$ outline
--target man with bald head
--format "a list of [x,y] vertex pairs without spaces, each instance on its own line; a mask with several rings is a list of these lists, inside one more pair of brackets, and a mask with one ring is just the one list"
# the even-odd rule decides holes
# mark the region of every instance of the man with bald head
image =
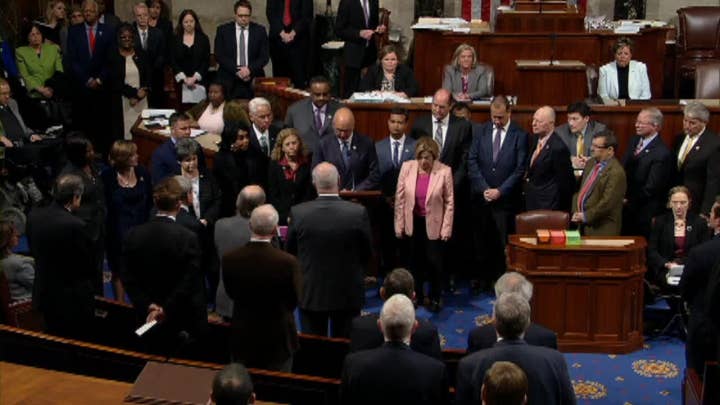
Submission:
[[364,276],[371,253],[371,234],[367,210],[361,205],[342,200],[339,196],[339,173],[331,163],[323,162],[316,165],[312,173],[312,180],[318,195],[317,199],[296,205],[291,208],[286,250],[298,257],[301,264],[303,283],[303,292],[300,299],[300,310],[301,330],[305,333],[327,336],[329,319],[331,323],[331,336],[348,338],[352,319],[359,314],[364,300]]
[[536,210],[541,209],[569,211],[570,201],[575,181],[570,159],[570,153],[566,145],[555,132],[555,111],[549,106],[542,106],[533,114],[531,145],[529,152],[528,168],[526,176],[525,193],[526,210]]
[[291,372],[292,355],[298,345],[297,332],[293,312],[297,305],[301,287],[299,263],[295,257],[272,246],[271,242],[277,230],[278,214],[270,203],[259,206],[252,211],[249,222],[251,237],[247,245],[231,250],[222,256],[223,279],[228,296],[234,300],[231,344],[233,360],[249,367]]
[[354,132],[355,121],[353,113],[349,108],[344,107],[337,110],[333,119],[332,123],[335,136],[321,138],[313,154],[312,166],[316,167],[320,162],[328,162],[333,164],[339,172],[340,178],[340,189],[358,191],[379,189],[379,174],[377,166],[377,156],[373,140],[367,136]]

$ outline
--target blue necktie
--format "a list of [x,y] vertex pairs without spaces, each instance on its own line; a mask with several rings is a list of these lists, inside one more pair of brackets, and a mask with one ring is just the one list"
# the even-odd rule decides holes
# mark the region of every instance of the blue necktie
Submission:
[[345,168],[347,171],[350,167],[350,150],[348,141],[343,141],[342,144],[341,152]]
[[392,159],[394,168],[399,166],[399,148],[400,142],[398,141],[394,141],[393,144],[393,154]]

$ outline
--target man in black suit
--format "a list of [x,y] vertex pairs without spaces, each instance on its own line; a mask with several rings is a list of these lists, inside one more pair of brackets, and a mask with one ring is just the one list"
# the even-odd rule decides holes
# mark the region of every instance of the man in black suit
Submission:
[[298,101],[294,103],[288,108],[285,119],[285,126],[297,129],[309,153],[311,153],[315,150],[320,139],[328,135],[333,136],[334,132],[332,124],[332,120],[335,113],[342,105],[336,100],[331,98],[331,83],[326,77],[320,76],[316,76],[311,79],[309,89],[310,97]]
[[468,174],[471,191],[471,208],[476,257],[476,263],[484,263],[484,274],[480,275],[488,285],[505,272],[505,259],[504,252],[508,234],[514,232],[514,215],[520,210],[522,196],[520,187],[526,164],[528,143],[527,134],[521,127],[511,120],[511,107],[505,96],[497,96],[492,100],[490,108],[491,120],[484,124],[474,126],[472,144],[468,157]]
[[148,96],[148,101],[151,108],[164,108],[164,69],[167,59],[168,50],[166,48],[167,40],[160,28],[148,26],[149,14],[148,7],[143,3],[138,3],[133,6],[133,10],[135,21],[132,26],[137,30],[134,46],[136,49],[144,51],[150,64],[152,72],[151,77],[151,90]]
[[369,190],[376,190],[379,186],[379,177],[377,165],[377,157],[373,140],[367,136],[354,132],[355,119],[352,112],[349,108],[343,107],[337,111],[333,119],[334,137],[325,137],[321,139],[313,155],[312,166],[316,166],[322,162],[330,162],[340,171],[341,189],[358,191]]
[[90,138],[97,152],[106,157],[111,145],[111,138],[106,130],[107,124],[110,120],[108,107],[109,101],[108,85],[109,73],[107,61],[109,52],[115,45],[115,29],[98,22],[98,4],[92,0],[84,0],[82,7],[85,23],[68,27],[67,47],[64,57],[64,65],[68,67],[67,71],[73,87],[73,126],[82,131]]
[[300,319],[303,332],[326,336],[328,329],[328,319],[332,324],[331,336],[336,337],[348,337],[351,320],[359,314],[364,300],[364,276],[371,253],[371,240],[370,225],[366,209],[361,205],[341,200],[339,196],[339,174],[332,164],[323,161],[315,167],[312,174],[313,182],[318,194],[318,199],[292,206],[286,247],[289,252],[297,256],[301,264],[303,279],[303,292],[300,302]]
[[377,61],[377,51],[374,35],[386,32],[386,27],[379,24],[379,0],[341,0],[338,6],[335,24],[335,32],[339,38],[345,42],[343,53],[345,65],[345,78],[343,98],[349,98],[358,88],[362,71]]
[[576,399],[564,357],[559,351],[544,347],[530,345],[522,338],[530,323],[530,305],[519,293],[505,293],[496,300],[494,309],[495,327],[501,340],[491,348],[473,353],[462,358],[458,365],[456,391],[456,404],[461,405],[479,403],[480,388],[487,370],[497,361],[509,361],[519,366],[528,377],[528,404],[576,404]]
[[269,25],[269,47],[273,70],[273,77],[290,77],[295,88],[305,88],[307,79],[306,73],[308,62],[310,38],[313,16],[313,0],[266,0],[266,15]]
[[712,239],[690,250],[685,265],[680,281],[679,286],[683,300],[687,303],[690,314],[687,327],[686,356],[686,365],[702,375],[704,369],[705,361],[717,360],[718,331],[712,323],[712,316],[718,316],[708,311],[712,307],[708,305],[707,296],[712,297],[712,293],[717,286],[717,279],[709,277],[720,262],[720,197],[716,197],[715,201],[710,211],[709,225],[713,235]]
[[640,111],[635,123],[636,135],[629,140],[628,146],[622,162],[626,174],[627,186],[623,215],[623,235],[640,235],[649,240],[652,218],[663,213],[666,208],[666,195],[672,184],[672,179],[675,174],[674,161],[670,151],[663,142],[659,134],[662,126],[663,115],[656,107],[648,107]]
[[[522,274],[515,272],[507,272],[500,277],[495,284],[494,288],[496,297],[500,297],[503,293],[518,293],[529,302],[532,300],[533,286]],[[498,341],[494,323],[486,325],[479,326],[471,330],[468,336],[468,342],[467,353],[471,353],[477,351],[493,347]],[[553,349],[557,349],[557,335],[553,331],[535,323],[531,323],[525,332],[524,339],[530,345],[547,347]]]
[[27,225],[27,234],[30,251],[36,262],[36,274],[33,289],[33,304],[43,315],[48,333],[69,337],[87,339],[91,336],[94,313],[94,287],[97,273],[94,258],[94,243],[86,230],[85,222],[72,213],[80,207],[84,186],[82,179],[78,176],[70,174],[59,176],[56,182],[52,202],[48,207],[34,208],[30,213]]
[[683,125],[684,133],[676,137],[673,152],[677,160],[678,178],[675,184],[684,185],[690,190],[692,197],[691,212],[707,216],[716,196],[720,193],[720,138],[707,127],[710,115],[709,111],[706,106],[698,102],[689,102],[683,110],[684,116]]
[[[350,334],[350,353],[380,347],[383,343],[383,335],[378,326],[379,315],[375,314],[369,314],[364,316],[360,316],[353,319]],[[409,346],[415,351],[442,360],[442,356],[438,332],[436,326],[424,319],[416,319],[417,325],[412,334]],[[412,274],[405,269],[399,268],[394,270],[387,275],[379,292],[380,297],[384,301],[396,294],[402,294],[415,301],[414,280]]]
[[167,178],[155,186],[153,194],[157,210],[156,216],[147,223],[131,229],[127,234],[123,248],[126,271],[121,276],[127,292],[134,305],[139,322],[159,322],[144,335],[149,350],[171,355],[179,349],[181,344],[189,343],[202,336],[207,326],[206,302],[204,292],[204,283],[200,266],[201,252],[197,236],[192,232],[176,223],[176,216],[180,208],[182,192],[180,186],[175,178]]
[[[179,140],[189,138],[191,133],[192,118],[184,113],[173,113],[169,118],[170,134],[170,138],[155,149],[152,154],[151,161],[151,171],[153,182],[156,184],[168,177],[181,174],[181,170],[180,163],[177,156],[176,145]],[[204,153],[201,148],[198,153],[198,164],[200,171],[204,171],[206,167]]]
[[340,391],[341,404],[389,404],[440,405],[449,403],[447,374],[444,363],[438,360],[412,350],[409,345],[413,329],[417,326],[412,300],[403,294],[395,294],[384,303],[378,324],[382,330],[385,342],[381,347],[349,354],[344,361]]
[[228,91],[228,95],[230,99],[236,98],[249,99],[253,98],[252,80],[257,77],[264,77],[264,66],[269,62],[268,49],[268,37],[264,27],[256,23],[250,21],[252,13],[252,6],[248,0],[238,0],[234,4],[235,21],[218,26],[214,44],[214,51],[218,65],[218,79],[224,82]]
[[298,346],[297,329],[292,312],[296,309],[301,290],[300,270],[298,260],[293,256],[272,246],[271,242],[277,231],[278,213],[271,205],[266,204],[253,209],[250,219],[251,240],[247,245],[228,251],[222,259],[224,285],[228,295],[234,302],[232,329],[231,349],[233,360],[249,367],[290,372],[292,367],[292,355]]
[[543,106],[534,113],[532,123],[532,128],[534,135],[531,139],[531,146],[529,150],[529,163],[526,176],[525,193],[526,211],[543,209],[569,211],[572,194],[574,189],[575,181],[571,164],[569,151],[566,145],[554,131],[556,113],[550,106]]

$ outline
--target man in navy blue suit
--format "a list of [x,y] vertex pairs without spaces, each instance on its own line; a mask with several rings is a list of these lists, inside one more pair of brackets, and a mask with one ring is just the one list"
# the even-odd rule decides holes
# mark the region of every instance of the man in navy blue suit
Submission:
[[318,164],[325,161],[333,164],[338,170],[340,174],[341,190],[347,190],[360,191],[377,189],[379,185],[376,150],[372,139],[367,136],[354,132],[354,116],[350,108],[341,108],[336,113],[333,119],[333,125],[336,137],[322,137],[313,155],[312,166],[314,167]]
[[494,347],[465,356],[458,364],[456,391],[456,404],[461,405],[480,403],[479,394],[486,371],[497,361],[509,361],[520,367],[528,377],[528,387],[527,402],[531,404],[552,404],[563,405],[576,403],[576,397],[570,380],[566,362],[562,354],[556,350],[545,347],[529,345],[523,338],[530,323],[530,305],[519,293],[504,293],[496,300],[494,309],[495,327],[500,339]]
[[519,209],[521,198],[520,184],[524,173],[527,156],[528,137],[525,131],[511,119],[511,107],[505,96],[496,96],[490,105],[491,121],[473,127],[473,139],[468,158],[468,176],[470,180],[474,237],[478,263],[486,263],[486,271],[481,277],[486,282],[491,283],[504,272],[505,258],[503,253],[508,234],[514,230],[514,215]]
[[[181,174],[180,165],[177,157],[176,146],[179,139],[190,138],[192,118],[183,113],[173,113],[169,119],[169,124],[171,128],[170,138],[154,150],[151,159],[151,172],[153,183],[157,184],[162,180],[168,177]],[[201,172],[205,171],[205,159],[203,151],[201,147],[198,153],[198,165]]]
[[106,61],[109,50],[115,45],[115,32],[110,27],[98,22],[98,4],[93,0],[85,0],[82,5],[85,23],[72,26],[68,29],[67,46],[64,64],[69,68],[68,73],[71,79],[74,91],[73,110],[73,121],[78,129],[83,131],[91,139],[96,151],[107,157],[111,141],[107,131],[106,124],[109,120],[108,111],[109,95],[106,90],[108,74]]
[[302,88],[306,87],[309,45],[313,20],[313,0],[266,0],[266,15],[269,25],[270,54],[273,64],[273,77],[290,77],[295,88]]
[[255,77],[264,77],[264,66],[269,62],[268,39],[265,27],[250,21],[253,8],[248,0],[237,0],[234,5],[235,21],[218,26],[215,39],[214,50],[219,67],[218,72],[218,79],[226,84],[228,91],[229,98],[236,98],[249,99],[253,98],[252,81]]

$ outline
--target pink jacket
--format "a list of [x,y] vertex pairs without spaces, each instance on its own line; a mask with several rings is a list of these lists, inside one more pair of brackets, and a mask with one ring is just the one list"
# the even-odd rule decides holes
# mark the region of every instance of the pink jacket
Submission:
[[[429,239],[434,240],[451,237],[452,232],[454,205],[454,194],[451,168],[436,160],[432,167],[426,200],[426,231]],[[410,160],[403,163],[399,176],[396,191],[394,213],[395,231],[396,235],[403,234],[409,236],[413,236],[413,211],[415,203],[415,194],[418,170],[418,160]]]

